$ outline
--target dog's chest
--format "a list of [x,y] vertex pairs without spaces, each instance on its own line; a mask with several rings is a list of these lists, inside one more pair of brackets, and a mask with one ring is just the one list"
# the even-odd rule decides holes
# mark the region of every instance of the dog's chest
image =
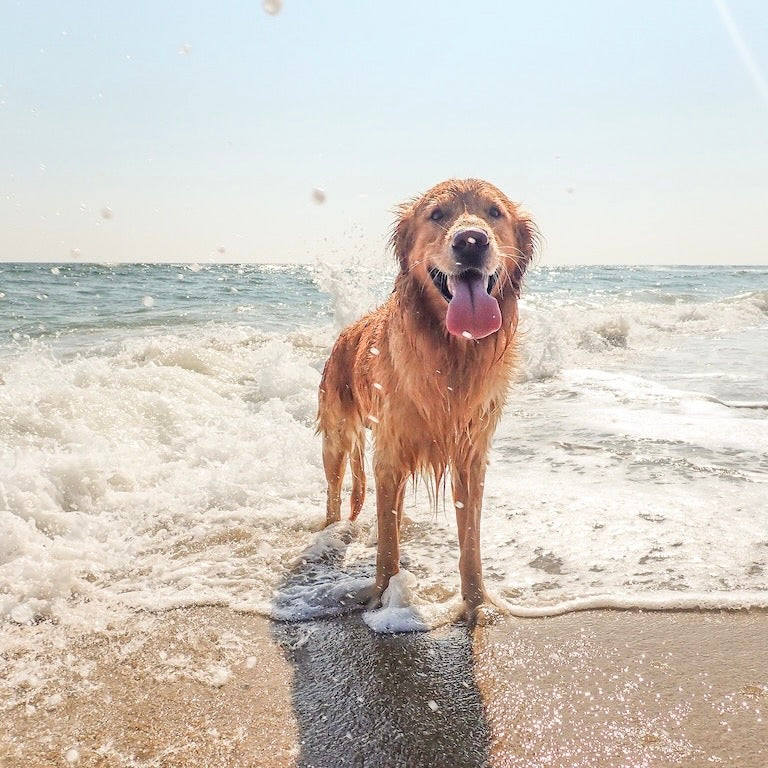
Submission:
[[420,453],[429,452],[436,446],[443,453],[452,453],[454,447],[477,435],[494,429],[505,399],[506,385],[501,379],[492,376],[476,381],[467,381],[436,368],[431,376],[422,376],[399,382],[389,390],[380,386],[373,389],[369,424],[375,432],[386,432],[404,449]]

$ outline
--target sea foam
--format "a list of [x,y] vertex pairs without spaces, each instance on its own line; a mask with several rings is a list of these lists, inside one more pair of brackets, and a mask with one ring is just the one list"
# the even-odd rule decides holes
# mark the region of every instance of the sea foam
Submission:
[[[23,634],[33,622],[97,629],[127,610],[161,610],[214,603],[290,621],[331,615],[352,609],[347,597],[372,584],[375,559],[375,509],[370,494],[358,523],[323,531],[325,484],[314,420],[320,371],[338,328],[383,296],[375,274],[321,273],[313,277],[334,294],[330,306],[309,319],[305,299],[312,282],[291,272],[258,273],[266,286],[234,302],[214,323],[206,316],[187,324],[151,325],[154,308],[139,309],[130,326],[32,337],[33,319],[27,316],[24,334],[4,347],[0,359],[0,528],[0,615]],[[764,489],[768,480],[764,369],[760,362],[766,336],[766,294],[756,292],[692,303],[638,300],[631,297],[549,297],[529,292],[521,317],[521,367],[494,442],[486,484],[482,534],[486,582],[491,592],[523,616],[591,607],[738,607],[764,604],[768,590]],[[364,610],[364,619],[378,631],[425,628],[456,618],[459,595],[457,534],[450,499],[433,504],[426,489],[419,485],[407,494],[402,577],[395,580],[381,609]],[[258,311],[237,314],[237,306],[262,306],[296,288],[296,301],[260,322]],[[177,283],[205,279],[212,296],[232,296],[203,268]],[[160,295],[157,284],[137,287],[136,296]],[[72,280],[67,267],[45,279]]]

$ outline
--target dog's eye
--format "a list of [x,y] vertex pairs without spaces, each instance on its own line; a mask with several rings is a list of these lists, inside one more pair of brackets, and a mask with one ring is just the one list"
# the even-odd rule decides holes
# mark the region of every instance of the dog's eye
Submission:
[[431,220],[435,221],[439,221],[443,219],[444,215],[441,209],[437,208],[431,213],[430,218]]
[[502,214],[500,209],[496,206],[494,204],[489,210],[489,215],[493,218],[501,218]]

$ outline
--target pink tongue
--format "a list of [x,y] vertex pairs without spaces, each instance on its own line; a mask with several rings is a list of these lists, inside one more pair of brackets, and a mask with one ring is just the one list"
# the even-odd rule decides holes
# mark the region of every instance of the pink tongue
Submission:
[[453,295],[448,307],[446,318],[446,327],[451,334],[468,338],[483,338],[499,330],[501,323],[501,315],[498,303],[495,298],[489,295],[486,290],[487,279],[475,272],[450,281],[449,289]]

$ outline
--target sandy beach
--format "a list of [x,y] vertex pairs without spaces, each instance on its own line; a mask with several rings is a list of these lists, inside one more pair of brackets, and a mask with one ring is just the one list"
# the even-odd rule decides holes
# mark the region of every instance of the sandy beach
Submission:
[[[286,625],[213,606],[154,614],[139,613],[123,625],[61,641],[41,642],[41,666],[57,673],[45,680],[21,676],[12,653],[2,660],[11,691],[0,714],[0,764],[5,768],[47,768],[51,766],[260,766],[318,768],[341,766],[563,766],[649,766],[725,766],[763,768],[768,762],[768,615],[763,612],[721,613],[590,612],[538,620],[506,619],[471,633],[461,625],[421,634],[376,636],[357,617]],[[13,632],[47,633],[45,625],[11,628]]]

